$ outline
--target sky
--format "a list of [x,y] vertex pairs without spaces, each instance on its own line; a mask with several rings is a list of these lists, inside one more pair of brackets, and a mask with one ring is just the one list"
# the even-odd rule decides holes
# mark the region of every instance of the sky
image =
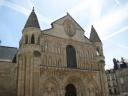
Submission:
[[89,38],[90,30],[92,25],[94,26],[101,39],[103,43],[103,49],[105,57],[106,64],[104,69],[108,69],[113,68],[113,58],[119,59],[119,61],[121,57],[128,58],[128,6],[128,0],[0,0],[0,37],[1,43],[0,45],[5,46],[17,47],[17,49],[19,45],[19,41],[22,35],[22,31],[26,22],[27,19],[32,10],[33,5],[34,7],[42,30],[49,28],[50,28],[52,22],[64,16],[68,13],[74,18],[85,31],[85,35]]

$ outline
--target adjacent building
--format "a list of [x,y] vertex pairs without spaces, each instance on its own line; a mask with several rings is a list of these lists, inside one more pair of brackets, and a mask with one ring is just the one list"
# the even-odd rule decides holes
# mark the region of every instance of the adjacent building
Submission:
[[109,95],[112,96],[128,96],[128,63],[126,59],[121,58],[121,61],[117,60],[115,58],[113,59],[114,67],[115,68],[108,70],[106,70],[108,85]]
[[[53,22],[50,29],[41,30],[36,14],[33,9],[23,29],[22,33],[22,37],[19,43],[19,47],[17,50],[16,48],[4,47],[1,46],[2,50],[0,50],[0,64],[0,68],[4,71],[0,73],[0,81],[2,78],[2,82],[0,82],[0,92],[1,96],[107,96],[106,88],[105,73],[104,67],[105,65],[102,43],[94,27],[92,25],[91,31],[90,38],[88,38],[84,35],[84,31],[80,25],[68,14],[61,18]],[[8,60],[8,56],[10,56],[9,58]],[[5,78],[2,77],[5,76]]]
[[108,87],[109,96],[118,96],[119,95],[119,91],[118,87],[117,78],[115,72],[116,71],[112,69],[110,70],[106,70],[107,77]]
[[17,82],[17,69],[18,67],[16,61],[16,54],[18,50],[17,48],[4,46],[0,46],[0,96],[16,96]]

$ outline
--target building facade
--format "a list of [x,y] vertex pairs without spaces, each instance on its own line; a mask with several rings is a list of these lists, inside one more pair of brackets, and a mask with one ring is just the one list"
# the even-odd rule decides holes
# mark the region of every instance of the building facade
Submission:
[[127,83],[128,79],[128,62],[122,58],[121,61],[114,59],[113,58],[114,68],[110,70],[106,70],[107,79],[108,83],[109,93],[110,96],[128,96],[128,81]]
[[115,72],[116,71],[112,69],[110,70],[106,70],[107,77],[108,87],[109,96],[119,96],[119,90],[118,86],[117,79]]
[[102,43],[96,31],[92,25],[92,27],[90,36],[89,40],[84,34],[84,31],[78,23],[67,13],[67,15],[51,23],[52,28],[44,30],[40,30],[40,26],[36,15],[33,9],[26,23],[22,32],[22,37],[19,43],[19,48],[17,51],[15,58],[16,64],[15,62],[17,72],[17,76],[14,75],[14,77],[17,77],[15,86],[16,84],[16,95],[19,96],[107,96],[106,88],[105,73],[104,67],[105,65]]

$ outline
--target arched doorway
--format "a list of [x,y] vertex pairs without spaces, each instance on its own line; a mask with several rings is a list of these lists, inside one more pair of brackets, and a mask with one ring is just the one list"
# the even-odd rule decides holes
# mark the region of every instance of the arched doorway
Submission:
[[65,89],[66,91],[65,96],[77,96],[76,93],[76,89],[74,85],[72,84],[68,84]]
[[77,68],[76,57],[76,53],[75,49],[72,45],[68,45],[66,48],[67,60],[67,67],[70,68]]

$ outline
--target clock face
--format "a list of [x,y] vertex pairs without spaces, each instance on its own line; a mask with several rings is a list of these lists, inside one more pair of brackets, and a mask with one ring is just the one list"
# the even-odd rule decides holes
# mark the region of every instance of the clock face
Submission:
[[64,24],[64,29],[67,34],[67,35],[71,37],[75,35],[76,32],[75,27],[71,20],[67,20],[69,19],[65,20],[63,26]]

